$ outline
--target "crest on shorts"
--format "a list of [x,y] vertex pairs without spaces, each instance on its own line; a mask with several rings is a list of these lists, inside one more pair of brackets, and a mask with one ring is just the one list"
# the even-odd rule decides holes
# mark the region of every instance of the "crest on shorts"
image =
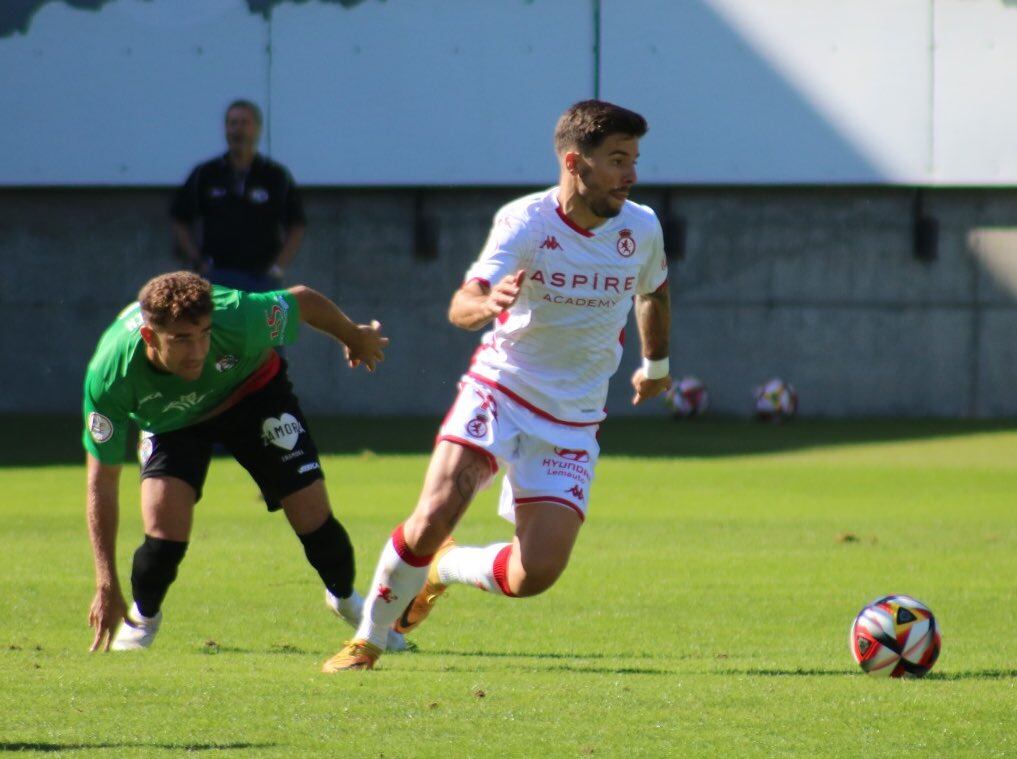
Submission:
[[141,466],[145,466],[153,453],[154,449],[153,433],[142,431],[138,443],[138,459]]
[[466,424],[466,431],[471,437],[478,438],[482,438],[486,436],[488,428],[487,417],[483,414],[478,414]]
[[616,246],[618,253],[623,257],[631,257],[636,251],[637,246],[635,240],[632,236],[632,231],[626,228],[619,231],[619,237]]

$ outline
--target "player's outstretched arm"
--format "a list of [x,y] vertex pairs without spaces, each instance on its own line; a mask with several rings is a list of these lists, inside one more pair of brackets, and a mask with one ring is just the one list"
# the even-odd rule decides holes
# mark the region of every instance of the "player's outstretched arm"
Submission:
[[474,331],[486,326],[490,321],[512,306],[518,299],[526,271],[521,269],[511,275],[507,275],[491,287],[478,280],[472,280],[463,285],[453,296],[449,310],[449,319],[452,324],[465,330]]
[[96,592],[89,611],[89,625],[96,633],[90,651],[108,650],[117,628],[126,616],[127,606],[120,586],[116,565],[115,552],[118,523],[118,490],[121,466],[104,465],[90,454],[86,454],[87,480],[87,521],[95,568]]
[[671,386],[671,377],[667,371],[662,377],[653,377],[654,372],[648,372],[646,367],[647,361],[654,362],[668,358],[669,352],[670,320],[671,311],[669,291],[666,283],[655,292],[637,296],[635,304],[637,325],[640,335],[644,365],[633,374],[632,382],[635,393],[632,401],[634,405],[639,404],[664,392]]
[[384,360],[384,348],[388,346],[389,338],[381,336],[381,323],[372,320],[369,324],[354,324],[334,302],[322,294],[304,285],[298,285],[287,289],[298,302],[302,321],[332,337],[343,344],[346,358],[351,368],[363,363],[369,371],[374,371],[376,364]]

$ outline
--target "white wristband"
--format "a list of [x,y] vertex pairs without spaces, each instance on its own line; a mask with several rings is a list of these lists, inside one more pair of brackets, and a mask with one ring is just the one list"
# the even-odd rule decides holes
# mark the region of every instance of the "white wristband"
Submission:
[[669,375],[669,358],[655,360],[644,357],[642,360],[642,367],[645,379],[654,380],[661,379]]

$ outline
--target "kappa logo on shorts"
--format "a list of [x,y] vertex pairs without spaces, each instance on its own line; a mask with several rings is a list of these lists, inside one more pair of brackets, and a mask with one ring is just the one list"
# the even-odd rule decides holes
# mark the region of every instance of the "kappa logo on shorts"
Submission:
[[582,463],[589,462],[590,459],[588,451],[580,449],[571,449],[555,447],[555,453],[560,457],[572,461]]
[[465,428],[467,433],[472,437],[477,438],[482,438],[486,435],[488,430],[487,419],[483,414],[479,414],[467,423]]
[[91,412],[88,417],[88,428],[91,436],[95,442],[100,444],[109,441],[113,435],[114,428],[110,420],[105,416],[96,412]]
[[269,417],[263,421],[262,430],[262,439],[265,446],[271,444],[288,451],[292,451],[301,435],[305,430],[297,419],[289,413],[283,413],[280,418]]
[[497,401],[493,395],[494,394],[475,387],[475,391],[477,395],[482,401],[480,408],[483,411],[489,411],[494,420],[498,420]]
[[585,499],[585,495],[583,490],[578,485],[574,485],[573,487],[565,491],[581,501]]

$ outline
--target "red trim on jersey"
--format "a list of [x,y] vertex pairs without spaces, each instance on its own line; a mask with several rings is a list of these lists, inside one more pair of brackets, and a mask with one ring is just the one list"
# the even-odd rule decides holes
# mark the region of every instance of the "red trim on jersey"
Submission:
[[668,286],[668,281],[670,281],[666,278],[658,287],[654,292],[655,294],[664,291]]
[[626,337],[625,330],[624,326],[619,333],[618,340],[620,345],[624,346]]
[[498,314],[496,320],[498,324],[504,324],[509,317],[509,310],[504,310]]
[[401,559],[406,563],[413,567],[419,568],[428,567],[433,557],[433,554],[425,557],[415,555],[408,547],[405,541],[403,530],[403,524],[399,524],[393,532],[391,538],[394,549]]
[[480,283],[490,291],[491,286],[490,282],[486,279],[479,277],[474,277],[463,283],[463,288],[470,283],[475,281]]
[[594,237],[594,233],[587,230],[574,223],[562,210],[559,204],[556,208],[556,212],[563,222],[569,227],[580,234],[586,237]]
[[496,459],[490,452],[469,440],[453,435],[443,434],[439,434],[436,439],[436,443],[442,441],[446,441],[454,443],[475,451],[483,455],[486,459],[491,467],[492,475],[496,474],[498,470],[498,464]]
[[278,353],[272,350],[268,359],[253,372],[228,396],[220,403],[211,410],[199,418],[198,422],[207,420],[224,412],[238,403],[243,399],[263,388],[277,376],[282,367],[282,362]]
[[602,424],[603,419],[590,422],[575,422],[562,420],[555,417],[524,399],[517,394],[495,381],[478,374],[472,371],[468,371],[466,375],[488,386],[498,390],[523,407],[535,414],[550,421],[560,424],[573,427],[584,427]]
[[504,595],[508,597],[514,597],[517,595],[512,592],[508,582],[508,564],[513,546],[510,544],[502,548],[495,557],[492,570],[493,577],[496,583]]
[[554,496],[541,496],[537,497],[518,498],[514,500],[515,505],[534,503],[552,503],[566,506],[572,509],[578,516],[583,523],[585,520],[585,515],[579,506],[565,499]]

